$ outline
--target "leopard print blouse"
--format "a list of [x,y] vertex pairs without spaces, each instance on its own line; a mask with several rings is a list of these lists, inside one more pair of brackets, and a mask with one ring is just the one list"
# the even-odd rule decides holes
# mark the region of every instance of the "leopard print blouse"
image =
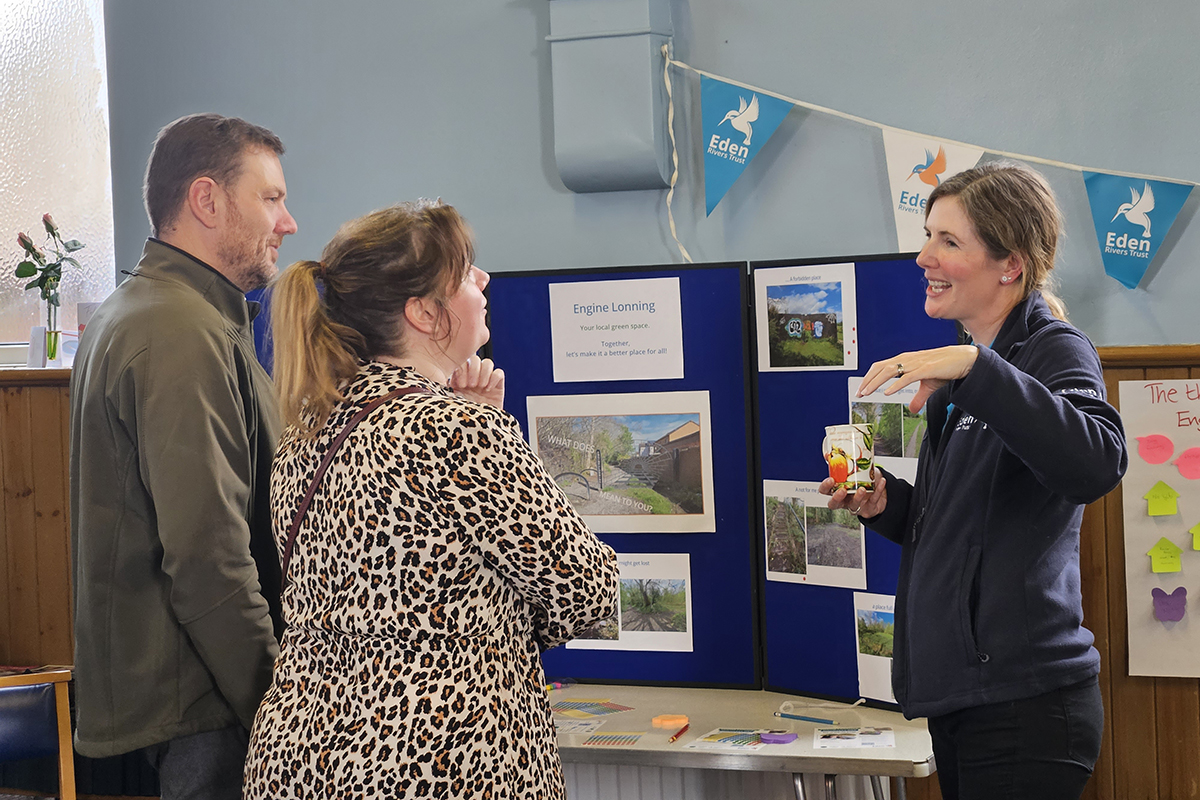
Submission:
[[337,404],[327,424],[310,440],[287,430],[272,469],[271,496],[274,533],[281,548],[294,514],[328,445],[360,406],[396,388],[414,385],[432,394],[409,394],[380,407],[355,427],[332,462],[296,538],[283,603],[287,625],[272,681],[254,722],[246,768],[245,798],[410,797],[479,798],[566,798],[562,772],[539,653],[616,612],[618,585],[616,555],[590,532],[523,439],[516,421],[503,411],[464,399],[407,368],[369,361],[345,390],[348,403]]

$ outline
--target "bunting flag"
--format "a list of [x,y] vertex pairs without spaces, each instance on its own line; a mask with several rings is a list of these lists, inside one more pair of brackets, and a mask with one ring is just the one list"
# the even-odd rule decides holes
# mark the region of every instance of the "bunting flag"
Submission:
[[1105,272],[1128,288],[1136,288],[1191,192],[1192,185],[1105,173],[1083,171],[1084,178]]
[[925,209],[929,195],[937,185],[956,174],[976,165],[984,152],[982,148],[954,144],[908,134],[886,128],[882,130],[899,248],[901,252],[921,250],[926,240],[924,229]]
[[794,105],[769,95],[737,86],[717,79],[701,76],[701,105],[706,205],[706,215],[710,215],[715,207],[790,111]]

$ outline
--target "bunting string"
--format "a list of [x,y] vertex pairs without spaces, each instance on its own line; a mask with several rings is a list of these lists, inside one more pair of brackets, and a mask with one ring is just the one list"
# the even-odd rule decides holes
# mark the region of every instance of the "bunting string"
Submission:
[[[1022,161],[1082,172],[1102,172],[1132,178],[1196,186],[1200,184],[1193,181],[1138,173],[1088,167],[1062,161],[1006,151],[980,145],[956,141],[942,136],[926,134],[884,124],[862,117],[810,103],[693,67],[684,62],[671,58],[668,46],[664,44],[661,48],[666,70],[672,66],[685,71],[717,80],[761,94],[816,112],[833,116],[863,125],[916,137],[938,140],[953,145],[965,147],[981,147],[987,152]],[[673,104],[668,91],[668,118],[673,119]],[[673,129],[670,137],[674,144]]]
[[668,100],[668,129],[671,148],[671,156],[673,168],[666,197],[666,207],[670,232],[681,254],[686,262],[692,263],[693,259],[678,237],[676,226],[672,210],[672,201],[679,173],[678,155],[674,130],[674,109],[672,87],[670,76],[670,67],[673,62],[670,57],[668,47],[665,43],[662,47],[664,58],[664,69],[663,74]]

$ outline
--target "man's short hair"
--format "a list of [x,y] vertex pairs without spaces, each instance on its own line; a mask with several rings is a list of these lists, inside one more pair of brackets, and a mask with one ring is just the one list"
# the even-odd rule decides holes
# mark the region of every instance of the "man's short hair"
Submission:
[[181,211],[191,184],[200,177],[209,177],[220,185],[227,186],[239,177],[243,155],[248,151],[261,148],[282,156],[284,147],[280,139],[271,131],[241,119],[206,113],[182,117],[162,128],[156,138],[146,171],[144,186],[144,200],[153,235],[157,237],[174,223]]

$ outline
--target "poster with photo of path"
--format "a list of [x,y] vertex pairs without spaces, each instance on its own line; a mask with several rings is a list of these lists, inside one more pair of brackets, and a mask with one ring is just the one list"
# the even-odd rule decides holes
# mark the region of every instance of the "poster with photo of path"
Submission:
[[818,493],[819,483],[763,480],[766,566],[766,580],[861,589],[867,588],[864,528],[854,514],[844,509],[828,509],[829,498]]
[[666,392],[638,394],[530,396],[527,401],[531,445],[554,479],[595,533],[712,532],[715,526],[708,392]]
[[692,652],[692,612],[690,554],[618,554],[620,578],[620,602],[616,617],[606,620],[566,644],[567,649],[622,650],[642,650]]
[[923,405],[915,414],[907,407],[915,396],[919,383],[909,384],[890,396],[884,393],[891,384],[886,384],[868,396],[858,398],[857,393],[862,381],[861,377],[848,378],[849,422],[853,424],[868,424],[872,425],[875,464],[896,476],[911,482],[915,481],[918,456],[926,429],[926,410]]

